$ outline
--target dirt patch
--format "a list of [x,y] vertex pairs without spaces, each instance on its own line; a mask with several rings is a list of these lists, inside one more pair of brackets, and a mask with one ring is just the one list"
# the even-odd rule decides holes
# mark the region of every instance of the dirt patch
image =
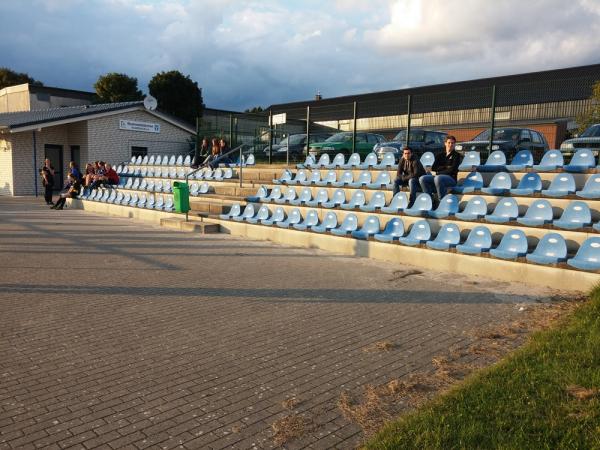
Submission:
[[302,436],[312,421],[301,415],[295,414],[290,414],[274,422],[271,426],[274,433],[273,440],[276,446],[281,446],[294,439]]
[[300,401],[299,399],[295,397],[291,397],[286,399],[282,401],[282,407],[288,409],[294,409],[298,404],[299,406]]
[[579,400],[588,400],[594,398],[600,394],[600,390],[592,388],[586,388],[579,386],[575,385],[571,385],[566,388],[567,393],[573,397]]
[[363,351],[368,352],[380,352],[393,350],[396,347],[392,342],[385,340],[383,341],[376,342],[363,348]]

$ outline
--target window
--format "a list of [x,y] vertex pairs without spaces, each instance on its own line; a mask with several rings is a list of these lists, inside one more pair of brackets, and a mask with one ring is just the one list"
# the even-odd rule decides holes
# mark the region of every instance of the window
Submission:
[[134,157],[141,156],[146,156],[148,153],[148,149],[147,147],[133,146],[131,148],[131,156],[136,156]]
[[372,134],[368,134],[367,136],[368,140],[369,143],[373,143],[374,144],[378,143],[378,140],[376,135]]
[[531,141],[531,135],[529,131],[530,130],[522,130],[521,133],[520,138],[521,140],[528,139]]
[[531,131],[532,139],[533,143],[540,144],[542,143],[542,139],[539,133],[534,131]]
[[439,133],[433,133],[429,132],[427,133],[426,134],[425,143],[428,144],[432,143],[435,144],[443,144],[443,137],[445,136]]

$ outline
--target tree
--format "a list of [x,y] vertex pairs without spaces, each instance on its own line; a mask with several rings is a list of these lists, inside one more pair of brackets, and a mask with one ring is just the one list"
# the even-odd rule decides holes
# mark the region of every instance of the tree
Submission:
[[111,103],[133,101],[137,101],[143,99],[143,94],[138,88],[138,83],[137,78],[131,77],[125,74],[117,73],[112,72],[100,76],[94,85],[98,103]]
[[192,124],[196,122],[196,117],[201,117],[203,108],[202,94],[197,82],[194,82],[189,76],[185,76],[179,71],[173,70],[173,71],[157,73],[150,81],[148,86],[150,94],[157,99],[159,109],[182,119]]
[[600,123],[600,81],[597,81],[593,86],[592,91],[592,95],[590,98],[592,104],[590,108],[576,117],[576,121],[578,125],[578,132],[581,133],[591,125],[593,124]]
[[255,106],[257,107],[250,108],[245,110],[244,112],[247,113],[261,113],[265,111],[261,106]]
[[11,86],[27,83],[36,85],[43,86],[43,83],[32,78],[28,74],[24,73],[19,73],[5,67],[0,67],[0,89]]

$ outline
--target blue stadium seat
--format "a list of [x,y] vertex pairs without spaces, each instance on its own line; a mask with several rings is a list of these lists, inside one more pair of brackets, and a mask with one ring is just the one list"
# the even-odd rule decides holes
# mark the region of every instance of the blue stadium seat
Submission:
[[513,221],[519,216],[519,208],[517,203],[515,199],[510,197],[503,197],[505,198],[500,198],[494,209],[492,213],[484,216],[484,218],[487,222],[498,223],[503,223]]
[[337,207],[346,202],[345,190],[343,189],[336,189],[333,193],[330,200],[322,204],[322,207],[327,208],[332,208]]
[[289,200],[288,202],[293,205],[295,206],[299,206],[311,200],[312,200],[312,191],[310,187],[306,187],[301,189],[301,191],[297,198]]
[[251,166],[255,165],[255,158],[254,154],[249,154],[246,159],[244,165],[247,166]]
[[371,189],[391,188],[393,186],[389,172],[385,171],[381,172],[380,172],[374,182],[368,184],[367,187]]
[[[213,179],[217,181],[223,181],[223,169],[219,168],[216,168],[213,174]],[[179,175],[178,178],[180,178]]]
[[260,221],[261,226],[262,225],[269,226],[275,225],[273,224],[284,221],[286,219],[286,215],[285,210],[283,207],[279,206],[275,208],[275,209],[272,216],[268,219],[264,219]]
[[516,229],[512,229],[503,235],[500,243],[497,247],[490,250],[491,255],[497,258],[510,260],[525,256],[528,251],[528,243],[526,235],[522,230]]
[[337,227],[338,223],[336,213],[332,211],[327,211],[325,215],[321,224],[313,226],[310,230],[319,233],[324,233],[332,229]]
[[578,197],[589,199],[600,199],[600,174],[592,174],[587,180],[582,190],[575,192]]
[[492,172],[501,171],[505,170],[506,162],[506,157],[503,151],[497,150],[491,153],[488,157],[486,163],[478,166],[478,171],[483,172]]
[[407,236],[398,238],[398,240],[401,244],[409,246],[416,246],[424,243],[430,240],[431,236],[431,232],[429,224],[426,220],[419,220],[414,223],[411,227],[409,232]]
[[270,201],[265,199],[269,198],[268,197],[268,189],[264,186],[260,186],[258,190],[257,191],[256,195],[252,196],[246,197],[246,201],[251,202],[257,202]]
[[[134,179],[130,177],[127,180],[126,184],[124,185],[124,189],[132,189],[132,186],[134,182]],[[139,187],[139,184],[138,185]]]
[[118,192],[114,202],[114,204],[119,205],[120,205],[123,199],[124,195],[122,192]]
[[210,184],[209,186],[208,182],[202,182],[200,185],[198,193],[200,194],[204,194],[208,193],[210,189]]
[[595,158],[591,149],[586,148],[577,150],[575,154],[573,155],[569,164],[564,166],[563,169],[568,172],[574,172],[579,173],[586,172],[587,170],[596,166]]
[[307,165],[307,167],[312,168],[323,168],[327,167],[330,163],[330,159],[329,154],[325,153],[323,153],[317,162]]
[[352,196],[348,202],[340,205],[342,209],[349,210],[353,209],[358,208],[366,203],[366,198],[364,190],[356,190],[352,195]]
[[140,179],[138,178],[136,178],[130,188],[130,189],[134,190],[138,190],[140,185]]
[[146,208],[150,209],[154,209],[155,203],[155,198],[154,194],[150,194],[148,197],[147,203],[146,204]]
[[248,223],[255,224],[260,223],[258,222],[262,220],[266,220],[270,217],[271,213],[271,212],[268,206],[266,205],[262,205],[259,209],[255,216],[245,218],[245,219]]
[[330,232],[335,235],[340,236],[345,236],[349,234],[357,229],[358,222],[357,218],[355,214],[351,213],[351,214],[346,215],[339,227],[331,229]]
[[147,187],[148,181],[146,179],[142,179],[142,181],[141,181],[138,189],[142,191],[145,191]]
[[512,182],[510,173],[505,172],[497,172],[494,176],[487,187],[482,188],[481,191],[488,194],[493,195],[503,195],[508,193],[512,186]]
[[472,171],[477,168],[481,164],[480,157],[480,153],[477,151],[466,151],[459,167],[459,171]]
[[231,168],[227,167],[223,169],[223,179],[225,180],[232,179],[233,177],[233,171]]
[[470,232],[464,244],[460,244],[456,246],[456,250],[461,253],[472,254],[480,254],[486,252],[491,248],[492,240],[490,230],[485,226],[475,226]]
[[560,150],[549,150],[545,152],[540,162],[541,163],[537,165],[533,164],[533,170],[537,172],[546,172],[555,170],[562,167],[564,163],[562,154]]
[[339,166],[344,169],[350,169],[357,168],[359,167],[361,162],[359,153],[355,153],[351,154],[346,164]]
[[366,186],[371,183],[371,173],[368,171],[361,171],[358,176],[357,180],[352,182],[348,184],[348,187],[355,188],[359,188],[365,186]]
[[457,193],[468,193],[480,190],[483,186],[483,179],[481,174],[475,171],[468,174],[464,179],[460,180],[460,184],[452,188],[452,192]]
[[554,226],[562,229],[575,230],[593,225],[592,224],[591,212],[586,202],[581,201],[574,201],[569,203],[563,212],[560,218],[553,221],[552,223]]
[[181,155],[177,156],[176,160],[175,165],[180,166],[183,164],[183,157],[184,156]]
[[117,192],[114,188],[107,199],[107,203],[114,203],[115,200],[117,195]]
[[334,170],[329,170],[326,174],[321,180],[315,181],[314,185],[319,186],[327,186],[328,184],[332,184],[336,181],[337,177],[337,172]]
[[197,182],[192,182],[190,186],[189,193],[189,194],[193,196],[197,196],[198,195],[199,185]]
[[302,181],[306,181],[307,179],[307,171],[304,169],[299,169],[296,173],[295,177],[292,179],[287,181],[288,186],[289,185],[299,185]]
[[345,163],[345,157],[343,153],[340,153],[336,154],[333,160],[326,168],[330,169],[334,169],[343,166]]
[[290,186],[286,188],[283,192],[281,197],[274,200],[275,203],[280,204],[284,204],[292,201],[297,198],[297,193],[295,188]]
[[394,153],[390,152],[387,152],[383,154],[382,161],[373,168],[380,169],[384,169],[392,167],[396,165],[396,159]]
[[378,209],[380,209],[385,206],[385,194],[381,191],[375,191],[372,195],[368,203],[359,207],[361,211],[369,212],[373,212]]
[[303,181],[300,181],[300,184],[304,186],[308,186],[314,184],[315,184],[321,180],[321,177],[320,170],[317,169],[312,171],[307,179]]
[[274,202],[276,200],[281,198],[282,196],[282,192],[280,187],[279,186],[275,186],[271,191],[268,196],[264,198],[264,201],[270,202]]
[[314,199],[312,199],[306,202],[306,205],[311,207],[315,207],[319,206],[323,203],[327,202],[329,198],[328,197],[328,190],[324,188],[320,188],[316,193]]
[[299,169],[309,167],[314,164],[315,164],[315,160],[311,155],[307,155],[309,156],[306,156],[304,163],[299,164],[298,163],[296,167]]
[[541,192],[542,188],[542,182],[541,177],[536,173],[533,172],[524,174],[518,184],[517,188],[511,188],[510,191],[511,195],[528,196]]
[[174,211],[174,204],[173,197],[171,196],[169,196],[165,201],[163,208],[163,210],[167,212],[171,212]]
[[488,208],[487,203],[483,197],[479,196],[473,196],[467,203],[465,207],[462,212],[458,212],[454,215],[461,220],[472,221],[484,217],[487,213]]
[[[292,178],[292,173],[289,169],[285,169],[282,174],[278,179],[273,179],[273,184],[287,184]],[[201,171],[197,173],[202,173]]]
[[331,183],[332,186],[337,187],[341,187],[346,186],[353,182],[353,173],[351,170],[347,170],[341,173],[341,175],[337,181]]
[[255,216],[256,212],[256,208],[255,208],[254,204],[250,203],[248,204],[247,204],[244,210],[241,215],[232,217],[233,220],[241,222],[242,221]]
[[365,220],[362,227],[352,232],[351,236],[357,239],[367,240],[380,232],[380,225],[379,220],[377,216],[368,216]]
[[563,197],[572,194],[576,193],[576,186],[575,181],[572,175],[568,173],[558,173],[554,178],[551,183],[547,190],[542,190],[541,193],[543,196],[552,197]]
[[282,228],[289,228],[295,224],[300,223],[302,220],[302,216],[300,210],[297,208],[293,208],[289,213],[287,218],[285,220],[275,223],[276,226]]
[[404,224],[401,218],[395,217],[388,221],[382,232],[374,235],[375,240],[383,242],[391,242],[398,239],[404,235]]
[[528,226],[542,226],[553,221],[553,210],[549,200],[541,199],[534,201],[529,207],[524,216],[516,219],[518,223]]
[[439,250],[448,250],[457,246],[460,242],[460,231],[457,225],[453,223],[448,223],[442,225],[435,239],[428,241],[425,243],[427,247],[432,249]]
[[509,172],[517,172],[522,171],[533,166],[534,162],[533,156],[530,150],[519,150],[513,158],[510,165],[507,165],[506,168]]
[[574,257],[567,260],[567,264],[578,269],[590,271],[595,271],[600,270],[600,237],[590,237],[583,242]]
[[[131,199],[131,194],[127,193],[125,193],[122,200],[121,205],[127,206],[129,203]],[[90,194],[90,199],[93,200],[93,199]],[[164,207],[164,202],[161,206],[161,210],[163,205]],[[162,200],[162,195],[161,198]]]
[[435,155],[431,152],[427,152],[423,153],[420,159],[421,164],[425,167],[432,167],[433,164],[435,160]]
[[440,219],[455,215],[458,211],[459,205],[459,200],[454,194],[448,194],[442,198],[437,209],[428,211],[427,214],[431,217],[435,218]]
[[370,152],[365,158],[362,164],[360,164],[358,168],[363,169],[369,169],[373,167],[378,164],[378,159],[376,153]]
[[408,198],[405,192],[399,192],[394,195],[392,199],[388,205],[381,208],[381,211],[387,213],[397,213],[403,211],[407,207],[408,203]]
[[183,164],[185,166],[190,166],[191,162],[191,155],[187,155],[184,159]]
[[151,181],[148,181],[146,189],[149,192],[153,192],[155,189],[155,184],[154,180],[149,180]]
[[309,229],[314,226],[318,225],[319,221],[318,214],[317,210],[313,209],[309,209],[306,213],[306,217],[303,221],[299,223],[293,224],[293,228],[302,231]]
[[425,216],[432,208],[432,200],[429,194],[423,193],[418,195],[412,207],[410,208],[406,208],[402,211],[406,214],[412,216]]
[[527,261],[545,265],[557,264],[557,263],[566,261],[567,249],[564,239],[559,233],[549,233],[544,235],[537,245],[534,251],[526,255]]
[[151,155],[148,162],[148,165],[151,165],[160,164],[161,155]]

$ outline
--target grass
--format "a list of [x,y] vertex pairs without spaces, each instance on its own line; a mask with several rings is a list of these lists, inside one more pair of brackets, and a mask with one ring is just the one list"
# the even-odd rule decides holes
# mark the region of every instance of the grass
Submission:
[[424,404],[417,410],[389,423],[364,446],[368,449],[459,449],[465,448],[532,449],[600,449],[600,284],[590,293],[590,299],[568,316],[547,330],[534,333],[526,344],[493,366],[477,372],[443,394]]

